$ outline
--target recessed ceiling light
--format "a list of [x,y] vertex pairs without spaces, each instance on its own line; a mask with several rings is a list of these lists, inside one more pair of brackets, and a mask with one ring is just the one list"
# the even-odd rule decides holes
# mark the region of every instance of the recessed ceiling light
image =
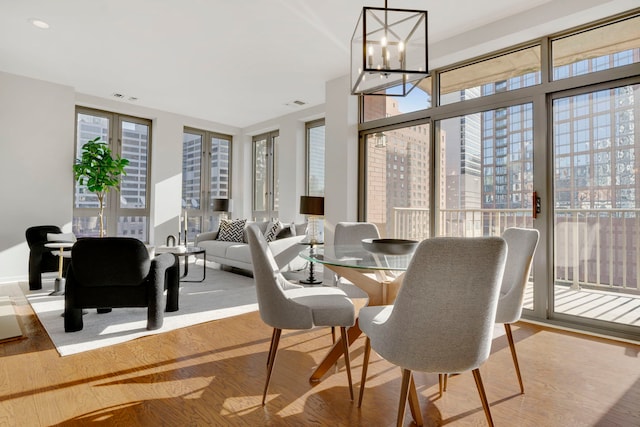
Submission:
[[49,29],[50,27],[50,25],[46,22],[39,19],[30,19],[29,22],[36,27],[42,29]]

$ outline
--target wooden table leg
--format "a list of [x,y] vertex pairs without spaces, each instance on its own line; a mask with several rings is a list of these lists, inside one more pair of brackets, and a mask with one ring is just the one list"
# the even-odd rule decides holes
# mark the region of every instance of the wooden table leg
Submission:
[[[342,339],[338,338],[328,353],[322,361],[316,368],[309,380],[312,382],[318,382],[343,354],[343,348]],[[362,333],[356,320],[355,325],[347,329],[347,335],[350,347]]]

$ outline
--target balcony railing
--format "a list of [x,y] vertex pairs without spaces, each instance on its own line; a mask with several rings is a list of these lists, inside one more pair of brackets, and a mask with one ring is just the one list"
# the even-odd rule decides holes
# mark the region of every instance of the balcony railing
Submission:
[[[640,276],[638,270],[640,261],[640,209],[556,209],[555,214],[555,235],[554,244],[556,285],[569,285],[574,289],[585,287],[640,294]],[[513,227],[533,228],[533,220],[530,209],[445,209],[439,211],[437,217],[438,235],[465,237],[474,237],[492,235],[501,235],[506,228]],[[389,237],[420,240],[430,236],[430,213],[428,209],[410,208],[393,208],[391,219],[387,224],[379,224],[379,228]]]

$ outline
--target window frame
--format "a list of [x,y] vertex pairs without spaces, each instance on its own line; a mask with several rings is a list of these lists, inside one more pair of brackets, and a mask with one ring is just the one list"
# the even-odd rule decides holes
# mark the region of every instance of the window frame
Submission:
[[[127,157],[123,155],[123,148],[122,123],[126,122],[148,126],[148,143],[146,157],[146,174],[144,178],[146,183],[145,194],[145,208],[126,208],[121,206],[121,189],[109,191],[105,203],[104,223],[107,236],[121,236],[118,232],[118,217],[144,217],[146,222],[142,240],[148,243],[149,239],[151,223],[150,203],[151,199],[151,181],[153,134],[152,120],[120,113],[75,105],[75,131],[74,162],[79,156],[79,115],[87,115],[102,118],[108,120],[109,126],[108,130],[107,143],[114,156]],[[97,216],[96,208],[88,208],[77,207],[76,194],[77,182],[74,178],[73,191],[73,218],[84,218]],[[78,237],[89,236],[76,230],[74,224],[74,232]]]

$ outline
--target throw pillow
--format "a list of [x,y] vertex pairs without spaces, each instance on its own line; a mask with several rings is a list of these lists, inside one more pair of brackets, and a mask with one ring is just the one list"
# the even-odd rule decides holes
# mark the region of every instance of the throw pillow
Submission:
[[291,237],[295,235],[294,233],[295,229],[294,229],[292,224],[288,225],[286,225],[278,232],[276,236],[276,240],[281,239],[287,238]]
[[265,239],[268,243],[269,242],[276,240],[276,237],[278,233],[283,226],[281,222],[278,220],[274,220],[274,221],[270,223],[265,233]]
[[244,229],[246,223],[246,219],[227,220],[223,219],[220,223],[219,231],[216,240],[222,241],[237,242],[243,242]]

